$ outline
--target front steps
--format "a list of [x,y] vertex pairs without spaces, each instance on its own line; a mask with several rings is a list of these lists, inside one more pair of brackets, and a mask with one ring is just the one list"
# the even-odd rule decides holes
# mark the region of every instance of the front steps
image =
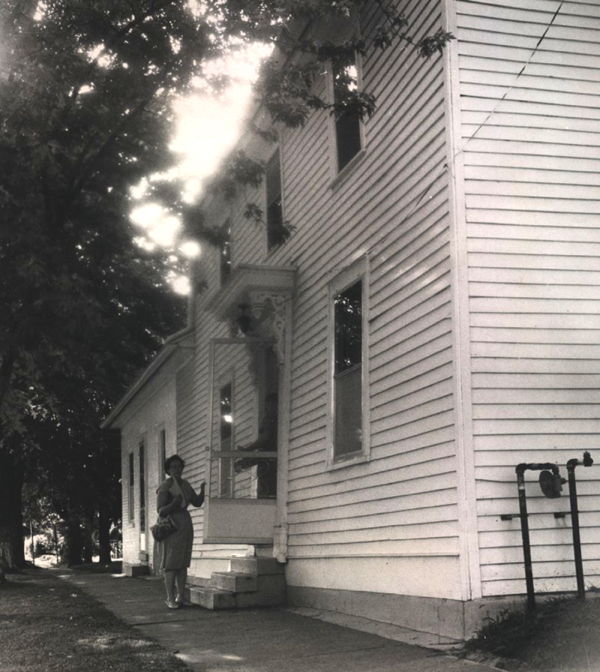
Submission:
[[259,606],[275,606],[283,604],[285,600],[285,578],[283,566],[273,558],[265,557],[242,557],[230,559],[229,564],[229,570],[213,572],[210,578],[200,585],[187,585],[187,597],[191,603],[213,610],[243,608]]

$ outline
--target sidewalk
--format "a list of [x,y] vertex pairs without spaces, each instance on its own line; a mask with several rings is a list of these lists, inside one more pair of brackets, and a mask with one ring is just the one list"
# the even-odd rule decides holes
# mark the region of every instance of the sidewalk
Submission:
[[169,611],[164,604],[163,586],[160,580],[153,578],[130,578],[119,575],[72,572],[57,570],[58,575],[68,580],[95,597],[123,621],[140,629],[144,635],[155,639],[163,647],[173,652],[193,670],[207,672],[307,672],[404,672],[490,672],[498,669],[488,665],[460,660],[439,652],[387,639],[371,634],[310,618],[279,608],[210,611],[195,606]]

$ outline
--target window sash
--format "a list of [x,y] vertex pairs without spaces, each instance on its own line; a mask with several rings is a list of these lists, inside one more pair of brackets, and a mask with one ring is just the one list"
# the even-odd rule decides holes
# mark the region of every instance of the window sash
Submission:
[[224,237],[219,247],[219,265],[221,286],[227,283],[231,276],[232,261],[231,248],[231,227],[228,221],[223,228],[223,235]]
[[337,461],[344,462],[349,458],[363,456],[368,449],[365,439],[366,420],[364,408],[366,341],[366,263],[364,259],[344,272],[330,286],[331,333],[330,390],[331,413],[330,428],[330,462],[332,466]]
[[[352,110],[339,111],[335,116],[335,135],[338,172],[340,171],[359,153],[362,148],[361,125],[362,121],[358,113]],[[346,91],[357,88],[359,83],[359,65],[357,55],[351,64],[333,64],[332,68],[333,74],[333,97],[336,104],[343,103]],[[342,74],[344,70],[353,70],[350,76],[354,83],[346,81],[346,76]]]
[[284,242],[283,211],[280,150],[278,148],[269,161],[266,168],[266,209],[267,231],[267,244],[269,250],[279,245]]
[[134,521],[134,486],[135,482],[134,469],[134,453],[130,451],[129,456],[129,476],[128,499],[128,517],[130,521]]
[[145,469],[145,444],[142,440],[139,445],[139,490],[140,512],[140,528],[143,532],[145,528],[146,522],[145,518],[146,514],[146,501]]
[[361,452],[363,447],[362,434],[362,400],[363,396],[362,381],[362,362],[349,368],[334,376],[334,396],[335,400],[334,431],[334,455],[338,457]]

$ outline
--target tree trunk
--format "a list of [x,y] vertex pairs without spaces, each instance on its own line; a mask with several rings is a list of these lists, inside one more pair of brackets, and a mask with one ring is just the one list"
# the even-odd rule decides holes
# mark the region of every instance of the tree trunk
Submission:
[[63,553],[63,561],[69,566],[73,566],[82,564],[83,546],[83,537],[80,522],[78,518],[69,518],[66,523],[65,528],[65,545]]
[[14,526],[14,534],[16,541],[16,563],[17,567],[26,567],[25,552],[25,529],[23,513],[23,495],[24,469],[21,463],[17,462],[15,468],[15,479],[13,495],[15,517]]
[[98,520],[99,532],[99,558],[100,564],[109,564],[111,561],[110,526],[111,523],[106,504],[102,502],[99,507],[99,516]]
[[0,448],[0,571],[24,566],[24,556],[22,518],[22,497],[23,469],[14,456],[8,453],[6,449]]
[[85,519],[85,524],[83,530],[83,562],[90,564],[93,562],[93,558],[94,544],[93,540],[94,524],[94,511],[86,512]]

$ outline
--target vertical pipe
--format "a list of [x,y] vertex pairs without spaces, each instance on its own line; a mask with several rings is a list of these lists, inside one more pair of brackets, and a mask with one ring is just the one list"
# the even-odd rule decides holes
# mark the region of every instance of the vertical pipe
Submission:
[[516,466],[518,488],[520,517],[524,559],[525,574],[527,593],[527,607],[530,611],[535,609],[535,598],[531,555],[531,551],[525,488],[524,471],[527,465],[521,464]]
[[577,593],[579,598],[585,598],[585,592],[583,568],[580,533],[579,517],[576,484],[575,469],[579,461],[574,459],[567,462],[569,489],[570,506],[571,514],[573,543],[577,588]]

